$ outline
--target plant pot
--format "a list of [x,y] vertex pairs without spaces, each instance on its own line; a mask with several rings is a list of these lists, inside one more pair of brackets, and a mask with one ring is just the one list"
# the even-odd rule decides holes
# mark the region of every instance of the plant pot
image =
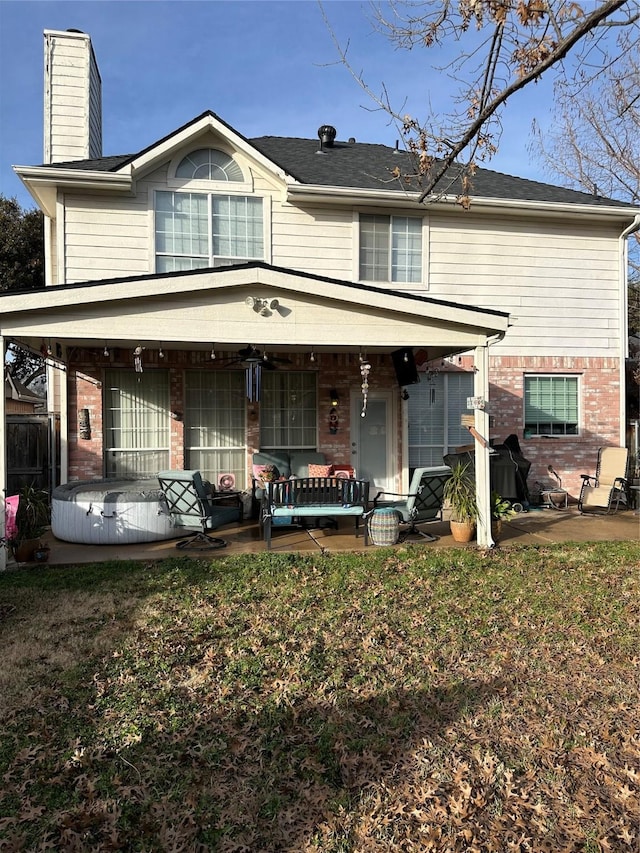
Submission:
[[31,562],[34,558],[34,553],[40,545],[40,539],[24,539],[14,546],[14,556],[17,562]]
[[503,527],[503,519],[493,519],[491,522],[491,532],[494,542],[498,542],[501,536]]
[[462,543],[468,543],[475,537],[476,527],[475,521],[456,521],[452,519],[450,521],[450,529],[454,541]]

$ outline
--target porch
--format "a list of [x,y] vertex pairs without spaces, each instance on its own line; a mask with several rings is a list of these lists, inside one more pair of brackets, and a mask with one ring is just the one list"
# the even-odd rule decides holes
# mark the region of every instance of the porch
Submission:
[[[409,479],[407,397],[400,389],[406,384],[392,358],[397,352],[410,366],[419,351],[429,363],[466,353],[474,398],[483,401],[472,417],[476,433],[476,478],[479,508],[479,541],[490,544],[488,450],[482,436],[488,436],[488,349],[507,333],[509,318],[504,312],[459,305],[413,294],[285,270],[255,262],[227,268],[140,276],[46,288],[42,293],[2,295],[2,343],[13,341],[46,355],[53,406],[61,413],[61,482],[116,476],[151,477],[164,468],[196,468],[214,482],[234,471],[235,482],[246,488],[253,452],[266,447],[310,448],[329,453],[332,463],[355,464],[359,474],[386,491],[406,491]],[[260,539],[245,528],[230,539],[230,548],[250,547]],[[379,472],[368,470],[363,451],[364,442],[370,456],[385,467]],[[338,426],[334,390],[341,395]],[[0,428],[4,429],[5,413],[0,411]],[[298,385],[287,383],[298,374]]]
[[[640,541],[640,516],[634,510],[623,510],[609,516],[582,516],[574,505],[562,510],[534,509],[517,515],[503,524],[499,546],[505,548],[516,546],[541,546],[566,542]],[[49,532],[44,539],[51,547],[49,565],[65,565],[126,560],[155,561],[188,554],[193,557],[207,560],[242,554],[261,553],[266,550],[257,521],[250,520],[238,525],[226,526],[215,533],[228,541],[224,549],[196,552],[180,551],[175,548],[176,539],[133,545],[79,545],[58,540]],[[337,529],[313,529],[283,528],[275,530],[272,543],[272,553],[318,552],[364,552],[363,538],[354,536],[352,520],[345,519]],[[406,547],[433,550],[456,547],[477,548],[477,542],[462,546],[451,537],[447,517],[443,521],[430,523],[424,526],[425,530],[440,537],[437,542],[429,543],[414,537],[393,547],[397,549]],[[369,544],[367,551],[375,551],[377,546]]]

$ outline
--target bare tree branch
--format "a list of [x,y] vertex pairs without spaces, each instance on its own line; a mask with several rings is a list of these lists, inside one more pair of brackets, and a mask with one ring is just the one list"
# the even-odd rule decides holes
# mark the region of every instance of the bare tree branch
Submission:
[[332,29],[320,0],[321,9],[342,63],[379,110],[386,112],[397,127],[412,158],[412,171],[403,176],[407,186],[420,189],[420,201],[442,196],[455,185],[459,202],[467,207],[477,160],[489,160],[497,149],[501,132],[500,113],[509,99],[553,68],[565,73],[565,61],[569,56],[576,66],[583,60],[586,71],[580,79],[581,85],[615,67],[620,53],[607,33],[635,31],[625,50],[637,48],[640,0],[588,0],[588,7],[566,0],[399,0],[372,6],[375,26],[398,48],[459,48],[457,56],[445,68],[458,86],[458,92],[451,102],[462,106],[447,115],[437,115],[430,108],[421,120],[412,115],[404,115],[392,104],[386,86],[377,95],[365,80],[363,72],[354,72],[347,54],[348,48],[342,48]]

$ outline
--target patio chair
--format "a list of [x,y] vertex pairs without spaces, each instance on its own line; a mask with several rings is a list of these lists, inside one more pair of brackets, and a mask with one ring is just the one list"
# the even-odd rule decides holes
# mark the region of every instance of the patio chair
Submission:
[[195,470],[171,470],[158,472],[158,480],[165,499],[169,513],[176,527],[200,529],[177,543],[175,548],[201,550],[226,547],[227,543],[224,539],[210,536],[207,531],[212,531],[223,525],[242,520],[242,510],[239,498],[237,506],[223,505],[220,501],[228,502],[230,496],[222,495],[217,496],[208,494],[199,471]]
[[578,502],[578,508],[581,513],[605,514],[616,511],[621,500],[626,500],[628,449],[623,447],[601,447],[598,452],[596,472],[593,476],[585,474],[581,475],[583,481]]
[[[412,478],[408,495],[386,492],[378,492],[374,499],[374,508],[382,507],[394,509],[397,513],[401,525],[405,525],[400,534],[400,541],[405,541],[408,536],[417,535],[428,541],[437,541],[439,536],[419,530],[417,525],[432,521],[442,520],[443,491],[445,483],[451,474],[451,468],[447,466],[432,467],[415,469]],[[395,497],[399,500],[386,500],[386,497]]]

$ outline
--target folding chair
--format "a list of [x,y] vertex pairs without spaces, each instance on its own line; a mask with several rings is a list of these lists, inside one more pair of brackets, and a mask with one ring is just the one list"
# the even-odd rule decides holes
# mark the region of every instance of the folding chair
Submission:
[[611,512],[617,511],[620,501],[626,499],[627,479],[628,449],[623,447],[601,447],[598,452],[596,472],[593,476],[585,474],[581,475],[583,481],[578,502],[578,508],[581,513],[607,514]]
[[239,497],[237,506],[222,506],[218,501],[222,499],[228,500],[228,496],[221,494],[218,498],[207,494],[200,472],[196,470],[171,470],[159,472],[157,476],[171,517],[176,527],[199,528],[199,531],[176,543],[176,548],[199,550],[225,547],[228,543],[223,539],[211,536],[206,533],[223,525],[242,520],[242,510]]
[[[416,468],[413,474],[409,493],[404,495],[387,492],[378,492],[374,499],[374,508],[380,507],[391,508],[398,512],[400,523],[408,526],[401,532],[400,541],[404,541],[410,535],[417,535],[428,541],[437,541],[440,537],[418,529],[416,525],[435,520],[442,520],[443,491],[445,483],[451,474],[451,468],[447,466]],[[379,498],[394,495],[401,500],[387,500]]]

